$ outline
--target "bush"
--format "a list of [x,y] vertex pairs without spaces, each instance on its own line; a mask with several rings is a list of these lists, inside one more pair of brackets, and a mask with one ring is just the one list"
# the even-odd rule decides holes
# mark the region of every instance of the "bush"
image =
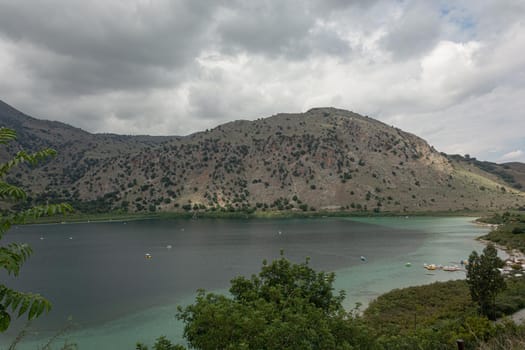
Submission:
[[184,333],[190,347],[200,349],[311,349],[315,348],[338,349],[349,349],[358,344],[364,348],[373,341],[354,313],[345,312],[341,304],[345,295],[341,292],[334,294],[333,290],[334,274],[315,271],[308,266],[308,260],[301,264],[295,264],[282,257],[270,264],[264,262],[260,273],[249,278],[239,277],[232,280],[230,291],[232,298],[199,290],[195,303],[184,308],[180,307],[177,317],[185,322]]

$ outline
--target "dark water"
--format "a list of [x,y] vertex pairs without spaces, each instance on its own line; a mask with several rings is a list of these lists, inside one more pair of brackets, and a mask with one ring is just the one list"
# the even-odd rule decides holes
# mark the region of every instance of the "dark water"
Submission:
[[[263,260],[277,258],[282,248],[287,257],[298,262],[309,256],[313,267],[325,270],[332,270],[361,263],[359,257],[364,254],[369,259],[410,251],[425,238],[416,232],[395,230],[369,224],[332,219],[318,220],[261,220],[239,221],[212,220],[184,221],[165,220],[82,224],[42,225],[18,227],[5,235],[8,240],[30,243],[35,252],[24,266],[18,279],[9,281],[9,285],[21,290],[28,290],[43,294],[53,302],[53,311],[42,326],[54,327],[70,315],[79,323],[88,325],[113,319],[135,310],[168,303],[181,296],[195,292],[197,288],[214,289],[227,287],[230,279],[240,274],[249,275],[258,271]],[[152,259],[145,259],[145,253],[151,253]]]

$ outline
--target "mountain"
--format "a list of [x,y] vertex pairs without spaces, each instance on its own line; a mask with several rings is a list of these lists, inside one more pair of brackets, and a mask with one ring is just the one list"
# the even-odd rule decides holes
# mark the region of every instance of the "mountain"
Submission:
[[28,116],[1,102],[0,107],[0,124],[18,131],[18,141],[8,146],[9,155],[21,147],[32,151],[49,146],[59,151],[56,158],[35,169],[21,168],[13,173],[10,180],[27,187],[35,202],[67,200],[82,211],[101,211],[118,210],[131,212],[197,210],[334,210],[392,212],[471,210],[495,210],[525,206],[525,193],[517,189],[525,177],[524,165],[520,163],[501,165],[440,153],[419,137],[370,118],[348,111],[332,108],[316,108],[300,114],[280,114],[252,121],[241,120],[228,123],[209,130],[182,137],[123,136],[108,134],[92,134],[62,123],[39,120]]

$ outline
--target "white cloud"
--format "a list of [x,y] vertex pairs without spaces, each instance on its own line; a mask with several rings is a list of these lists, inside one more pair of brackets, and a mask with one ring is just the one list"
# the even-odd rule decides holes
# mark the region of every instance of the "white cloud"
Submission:
[[525,154],[522,150],[517,150],[506,153],[502,156],[501,156],[500,160],[503,161],[507,161],[518,160],[522,158]]

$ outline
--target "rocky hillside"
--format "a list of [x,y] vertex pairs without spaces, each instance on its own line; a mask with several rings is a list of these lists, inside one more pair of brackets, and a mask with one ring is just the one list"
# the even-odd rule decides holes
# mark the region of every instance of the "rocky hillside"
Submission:
[[[152,211],[257,210],[293,210],[406,211],[489,210],[525,206],[525,194],[512,186],[507,180],[460,157],[450,157],[438,152],[418,137],[356,113],[330,108],[316,108],[302,114],[281,114],[253,121],[235,121],[210,130],[183,137],[165,137],[127,136],[91,134],[61,123],[38,120],[27,116],[2,103],[0,109],[0,124],[17,130],[20,142],[9,147],[11,153],[21,147],[32,150],[50,146],[58,150],[59,157],[36,169],[22,168],[12,174],[11,180],[29,187],[35,202],[67,200],[82,211],[103,211],[116,210],[134,212]],[[522,174],[518,165],[512,170]]]

